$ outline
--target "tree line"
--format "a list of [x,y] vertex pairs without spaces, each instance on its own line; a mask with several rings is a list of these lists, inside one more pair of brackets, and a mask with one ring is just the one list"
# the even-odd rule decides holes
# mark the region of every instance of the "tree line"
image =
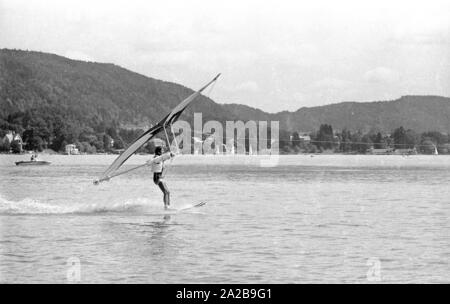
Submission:
[[398,127],[389,134],[385,134],[373,131],[365,133],[359,131],[353,132],[349,130],[345,129],[341,131],[334,132],[332,126],[327,124],[322,124],[318,131],[309,133],[310,140],[306,140],[302,139],[299,133],[295,132],[291,134],[289,140],[284,140],[279,144],[283,153],[317,153],[327,151],[337,153],[356,153],[363,154],[369,152],[370,148],[377,149],[416,149],[417,153],[429,154],[434,153],[436,148],[440,154],[450,154],[450,135],[441,133],[437,131],[424,132],[419,134],[410,129],[406,129],[402,126]]
[[[64,152],[66,144],[75,144],[81,153],[108,153],[123,149],[145,131],[141,129],[124,129],[114,120],[107,122],[96,116],[91,116],[73,110],[67,111],[59,107],[46,106],[24,111],[19,111],[0,118],[0,139],[3,139],[7,132],[12,131],[21,135],[23,143],[23,149],[41,152],[48,149],[58,152]],[[369,148],[378,149],[410,149],[415,148],[420,153],[432,153],[437,149],[441,155],[450,153],[450,135],[434,131],[419,134],[412,130],[401,127],[393,130],[391,134],[383,134],[379,132],[372,132],[364,133],[360,131],[353,132],[349,130],[334,131],[332,126],[328,124],[322,124],[317,131],[309,133],[310,140],[306,140],[297,132],[292,133],[280,130],[280,140],[279,145],[281,153],[315,153],[324,152],[347,153],[366,153]],[[0,151],[8,151],[19,152],[20,148],[17,142],[8,143],[0,140]],[[140,152],[153,153],[154,146],[150,144],[141,148]]]
[[[82,114],[71,111],[70,113],[66,112],[59,108],[51,107],[43,107],[41,108],[16,112],[0,119],[0,139],[4,138],[7,133],[11,131],[21,135],[24,150],[29,150],[41,152],[47,149],[50,149],[56,152],[64,152],[66,144],[75,144],[81,153],[92,153],[111,152],[122,149],[140,135],[144,131],[137,129],[133,130],[123,129],[114,121],[108,123],[97,117],[84,118]],[[0,151],[9,151],[18,152],[17,143],[0,141]]]

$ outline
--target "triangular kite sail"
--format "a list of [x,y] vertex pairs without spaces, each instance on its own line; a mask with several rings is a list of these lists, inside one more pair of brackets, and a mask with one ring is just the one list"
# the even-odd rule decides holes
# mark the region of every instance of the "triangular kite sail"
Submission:
[[200,95],[202,91],[203,91],[214,82],[217,80],[220,75],[219,73],[216,77],[199,90],[188,97],[179,104],[173,110],[154,126],[145,132],[138,138],[120,154],[105,172],[100,176],[98,180],[94,181],[94,184],[97,184],[102,181],[109,180],[113,176],[119,175],[116,172],[125,162],[131,156],[142,146],[157,134],[162,131],[168,126],[170,126],[175,122],[176,122],[182,113],[192,101]]

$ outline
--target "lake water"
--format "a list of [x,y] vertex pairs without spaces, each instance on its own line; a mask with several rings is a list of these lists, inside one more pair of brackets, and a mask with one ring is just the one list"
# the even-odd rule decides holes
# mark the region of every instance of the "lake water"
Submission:
[[[67,282],[98,283],[332,283],[412,282],[450,283],[450,156],[394,156],[316,155],[282,156],[268,167],[259,156],[179,156],[172,161],[166,178],[171,192],[173,206],[178,208],[202,201],[208,202],[206,206],[178,212],[164,212],[161,192],[152,182],[151,172],[145,168],[96,186],[91,183],[113,160],[116,156],[40,156],[52,162],[51,166],[33,167],[14,166],[14,161],[25,160],[28,156],[0,155],[0,283],[63,283]],[[129,165],[142,164],[149,156],[134,156]]]

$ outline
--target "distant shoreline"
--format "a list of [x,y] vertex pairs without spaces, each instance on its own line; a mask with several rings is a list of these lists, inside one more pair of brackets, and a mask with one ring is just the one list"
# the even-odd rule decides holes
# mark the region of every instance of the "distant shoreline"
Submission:
[[[402,156],[427,155],[432,156],[445,155],[449,154],[440,154],[436,155],[432,154],[416,153],[417,154],[397,153],[378,154],[368,153],[344,153],[340,152],[334,153],[327,152],[325,153],[289,153],[273,154],[278,156],[295,155],[309,155],[313,156],[324,155],[360,155],[383,156],[387,156],[391,155],[396,156]],[[120,154],[110,153],[84,153],[76,154],[56,153],[37,152],[38,155],[46,156],[50,155],[69,156],[76,156],[97,155],[95,156],[104,155],[114,155],[118,156]],[[180,154],[186,156],[245,156],[271,156],[268,154],[208,154]],[[27,156],[33,153],[32,151],[24,153],[12,153],[0,152],[0,155],[8,155],[23,156]],[[149,153],[139,153],[137,155],[146,156],[150,156],[154,154]]]

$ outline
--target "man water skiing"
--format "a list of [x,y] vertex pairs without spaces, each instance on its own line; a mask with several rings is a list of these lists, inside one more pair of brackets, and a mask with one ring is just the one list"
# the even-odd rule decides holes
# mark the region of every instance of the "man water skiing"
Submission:
[[165,174],[166,169],[164,163],[167,160],[175,156],[173,152],[162,154],[162,148],[163,147],[159,146],[155,148],[155,154],[153,158],[147,162],[151,165],[151,169],[153,173],[153,182],[160,188],[163,193],[164,206],[167,210],[170,206],[170,192],[167,185],[163,179]]

